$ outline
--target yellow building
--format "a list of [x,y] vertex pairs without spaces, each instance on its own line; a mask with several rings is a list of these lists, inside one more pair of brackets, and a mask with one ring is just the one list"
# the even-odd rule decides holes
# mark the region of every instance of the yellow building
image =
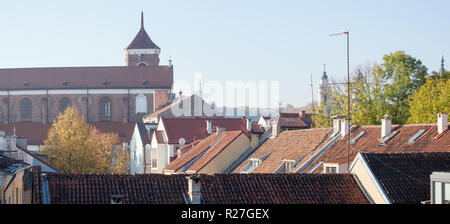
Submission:
[[31,204],[31,197],[32,187],[31,189],[32,177],[31,167],[27,164],[17,160],[12,159],[6,156],[0,155],[0,190],[1,204]]

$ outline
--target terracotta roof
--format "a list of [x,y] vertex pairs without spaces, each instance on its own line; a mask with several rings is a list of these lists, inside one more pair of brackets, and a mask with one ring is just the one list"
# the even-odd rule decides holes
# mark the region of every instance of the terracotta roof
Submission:
[[[296,161],[309,154],[317,148],[325,144],[327,138],[331,131],[331,129],[309,129],[305,130],[298,130],[281,132],[277,138],[270,138],[266,141],[249,156],[249,158],[260,158],[270,154],[259,166],[254,169],[252,173],[272,173],[278,169],[282,164],[283,159]],[[240,173],[249,162],[248,158],[234,169],[233,173]]]
[[144,145],[152,143],[151,142],[152,131],[146,128],[144,123],[140,122],[137,122],[136,125],[138,126],[138,130]]
[[[383,153],[400,152],[450,152],[450,131],[448,130],[440,135],[438,136],[437,126],[434,124],[416,124],[412,125],[394,125],[392,129],[394,131],[398,131],[398,133],[384,145],[380,145],[381,137],[381,126],[357,126],[352,128],[352,139],[362,132],[366,132],[355,143],[351,145],[350,155],[350,159],[355,157],[358,152]],[[308,172],[320,162],[333,163],[339,162],[347,160],[348,137],[339,140],[313,162],[305,172]],[[420,130],[425,130],[425,132],[415,140],[413,144],[408,143],[409,139],[415,135]],[[297,168],[303,163],[308,160],[311,156],[308,156],[301,162]],[[321,167],[315,171],[317,173],[322,171]]]
[[252,132],[256,134],[261,134],[265,132],[264,128],[260,126],[257,122],[252,122]]
[[281,127],[282,128],[309,128],[310,126],[303,121],[299,114],[300,113],[280,113],[279,119],[278,120]]
[[[367,204],[368,202],[359,188],[353,176],[349,175],[317,175],[295,174],[267,174],[251,175],[230,174],[226,175],[200,175],[201,191],[205,204]],[[123,203],[128,204],[185,204],[184,198],[187,194],[187,188],[188,182],[185,175],[159,175],[155,174],[133,175],[80,175],[46,174],[48,179],[49,193],[50,202],[54,204],[111,204],[111,195],[125,195]],[[33,204],[43,204],[42,174],[35,170],[34,174],[33,189]]]
[[[220,153],[224,149],[232,142],[238,137],[243,134],[242,131],[224,131],[217,135],[214,133],[210,135],[206,138],[200,141],[193,147],[186,152],[180,157],[175,160],[166,166],[164,170],[172,173],[177,172],[184,167],[188,170],[193,172],[198,171],[206,165]],[[195,162],[189,166],[191,167],[185,167],[189,162]]]
[[[119,66],[114,67],[60,67],[38,68],[22,68],[0,69],[0,90],[11,90],[18,89],[22,90],[31,89],[77,89],[98,88],[102,89],[119,88],[171,88],[173,83],[173,70],[167,66],[151,66],[147,67]],[[147,80],[146,84],[143,80]],[[106,85],[103,81],[107,81]]]
[[247,134],[248,134],[246,127],[246,120],[243,118],[205,118],[191,117],[169,118],[161,117],[167,135],[169,144],[178,144],[178,140],[181,138],[185,138],[186,144],[188,144],[194,141],[194,139],[205,139],[208,135],[206,127],[207,126],[206,121],[211,121],[213,130],[214,132],[216,126],[224,127],[226,131],[231,131],[240,130]]
[[[14,135],[14,127],[16,131],[16,135],[22,137],[26,137],[28,145],[43,145],[45,139],[47,139],[48,130],[50,129],[52,124],[32,123],[12,123],[8,124],[0,124],[0,130],[5,130],[6,135]],[[130,142],[134,129],[135,123],[109,122],[95,122],[88,124],[96,127],[100,131],[104,133],[117,133],[119,136],[119,140],[123,142]]]
[[362,153],[362,154],[371,170],[390,199],[392,203],[409,204],[419,204],[423,201],[430,200],[430,175],[435,171],[443,171],[450,170],[450,152],[432,153],[395,153],[391,154],[371,153]]
[[167,143],[164,141],[163,132],[164,131],[156,131],[154,132],[156,139],[157,143],[161,144],[163,143]]

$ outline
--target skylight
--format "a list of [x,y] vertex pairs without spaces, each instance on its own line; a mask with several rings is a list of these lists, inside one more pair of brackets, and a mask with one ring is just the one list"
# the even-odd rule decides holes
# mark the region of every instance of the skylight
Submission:
[[355,144],[358,139],[363,136],[366,132],[365,131],[361,131],[360,133],[351,140],[351,144]]
[[426,130],[424,129],[419,130],[414,136],[413,136],[409,139],[408,144],[413,144],[417,138],[419,138]]
[[392,133],[385,137],[380,141],[380,145],[384,146],[384,144],[385,146],[387,142],[395,136],[398,132],[399,131],[393,131]]

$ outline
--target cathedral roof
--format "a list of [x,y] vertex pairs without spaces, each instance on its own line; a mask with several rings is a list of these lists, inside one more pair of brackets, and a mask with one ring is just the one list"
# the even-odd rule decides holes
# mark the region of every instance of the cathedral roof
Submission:
[[141,27],[138,33],[131,43],[125,48],[127,49],[160,49],[151,39],[147,33],[144,28],[143,16],[143,12],[141,15]]

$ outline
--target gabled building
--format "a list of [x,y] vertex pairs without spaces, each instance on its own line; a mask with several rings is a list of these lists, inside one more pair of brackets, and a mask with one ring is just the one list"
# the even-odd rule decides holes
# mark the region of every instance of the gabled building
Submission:
[[434,172],[450,170],[450,152],[410,153],[358,153],[350,168],[350,172],[356,176],[364,189],[368,194],[373,202],[379,204],[418,204],[430,200],[430,175]]
[[295,169],[295,172],[310,173],[321,173],[325,172],[340,173],[344,173],[348,172],[348,167],[359,152],[374,153],[400,153],[423,152],[450,152],[450,133],[448,130],[448,123],[446,114],[439,114],[437,124],[421,124],[391,125],[391,121],[388,117],[382,120],[382,125],[364,126],[351,126],[351,139],[350,150],[348,150],[348,144],[349,132],[345,123],[346,119],[336,119],[335,124],[335,130],[340,130],[337,135],[336,141],[328,141],[331,145],[325,150],[317,149],[308,156],[303,159]]
[[208,174],[225,173],[226,170],[247,151],[257,147],[259,138],[254,135],[252,136],[248,136],[241,131],[223,131],[219,126],[216,131],[204,139],[186,146],[180,149],[180,155],[163,169],[163,174],[181,174],[185,173],[190,174]]
[[[212,117],[208,118],[200,117],[192,117],[166,118],[161,116],[155,130],[153,124],[139,124],[135,127],[147,127],[145,128],[135,128],[135,133],[132,138],[141,138],[132,140],[132,142],[140,145],[130,146],[131,160],[131,167],[136,167],[132,170],[132,174],[139,173],[162,173],[162,170],[170,163],[177,158],[179,149],[198,140],[204,139],[211,135],[216,127],[220,127],[227,131],[241,131],[246,135],[250,137],[253,133],[253,128],[252,123],[249,119],[243,118],[234,118]],[[257,128],[256,133],[262,131]],[[149,140],[149,142],[142,145],[142,143]],[[146,140],[146,136],[151,136]]]
[[6,156],[2,153],[0,153],[0,204],[31,204],[32,185],[31,178],[30,165],[19,160],[16,160]]
[[110,175],[106,174],[98,175],[77,175],[47,174],[39,172],[33,172],[33,203],[34,204],[365,204],[369,203],[364,193],[359,187],[356,179],[351,174],[324,175],[310,174],[253,174],[249,175],[233,174],[199,175],[194,176],[149,174],[139,175]]

